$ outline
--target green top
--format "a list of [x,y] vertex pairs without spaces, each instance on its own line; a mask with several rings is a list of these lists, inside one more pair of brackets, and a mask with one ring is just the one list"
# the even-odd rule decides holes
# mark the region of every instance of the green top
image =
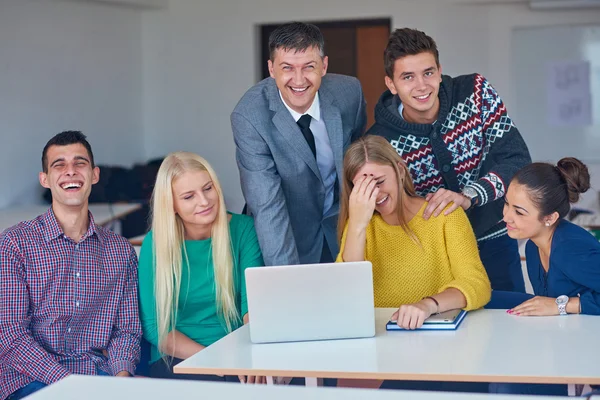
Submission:
[[[217,313],[215,294],[213,262],[210,255],[211,239],[185,241],[189,263],[189,270],[183,257],[182,275],[176,329],[198,343],[208,346],[228,334],[223,320]],[[247,313],[246,291],[244,273],[246,268],[264,265],[252,218],[246,215],[232,214],[229,224],[234,264],[234,275],[236,302],[241,317]],[[144,337],[151,345],[151,363],[159,359],[157,322],[154,291],[154,274],[152,230],[146,235],[141,248],[139,262],[139,292],[140,314]]]

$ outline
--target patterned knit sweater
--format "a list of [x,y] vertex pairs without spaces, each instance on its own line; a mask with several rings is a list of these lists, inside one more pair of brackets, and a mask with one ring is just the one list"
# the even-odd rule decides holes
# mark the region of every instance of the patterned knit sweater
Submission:
[[[366,230],[365,260],[371,261],[373,265],[374,295],[376,307],[398,307],[403,304],[414,303],[425,297],[439,293],[451,287],[460,290],[467,299],[467,310],[481,308],[489,301],[491,294],[490,282],[480,259],[476,240],[469,222],[463,210],[459,209],[446,216],[442,215],[425,221],[422,216],[426,202],[408,224],[420,243],[415,243],[401,227],[389,225],[376,212]],[[341,263],[346,240],[346,231],[344,231],[341,243],[341,252],[336,259]]]
[[513,174],[531,161],[527,147],[519,132],[508,115],[504,104],[496,91],[484,77],[478,74],[453,77],[443,75],[439,92],[440,108],[437,120],[432,124],[419,124],[406,122],[399,113],[400,99],[388,91],[384,92],[375,108],[375,123],[367,133],[383,136],[390,142],[407,163],[418,194],[424,196],[442,187],[460,193],[465,186],[470,186],[478,192],[477,206],[468,211],[468,215],[478,240],[491,239],[507,233],[502,219],[503,197]]

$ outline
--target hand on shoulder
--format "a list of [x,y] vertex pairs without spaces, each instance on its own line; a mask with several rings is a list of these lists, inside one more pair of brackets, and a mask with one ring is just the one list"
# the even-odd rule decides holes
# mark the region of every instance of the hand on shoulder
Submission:
[[444,215],[448,215],[460,207],[466,211],[471,207],[471,200],[461,193],[454,192],[447,189],[442,188],[434,193],[429,193],[426,197],[426,201],[429,203],[426,208],[423,214],[423,219],[428,220],[433,215],[435,218],[443,212]]

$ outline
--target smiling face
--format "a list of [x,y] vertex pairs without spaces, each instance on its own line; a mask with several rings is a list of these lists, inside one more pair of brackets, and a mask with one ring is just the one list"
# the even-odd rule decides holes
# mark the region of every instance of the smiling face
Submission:
[[372,175],[376,181],[379,188],[379,193],[377,197],[375,210],[379,213],[386,222],[396,220],[398,202],[402,201],[398,197],[399,190],[398,181],[395,170],[390,166],[367,162],[363,166],[354,177],[353,182],[357,182],[365,174],[368,176]]
[[297,51],[293,49],[287,50],[280,48],[276,49],[274,53],[273,60],[268,60],[268,68],[271,77],[275,79],[278,88],[286,104],[292,109],[300,114],[304,114],[310,107],[320,86],[322,77],[326,74],[328,62],[328,57],[321,57],[320,50],[316,47],[310,47],[303,51]]
[[544,234],[547,230],[551,228],[558,218],[558,212],[551,215],[542,217],[537,206],[531,200],[525,186],[513,181],[511,183],[505,196],[505,203],[503,211],[504,218],[503,219],[507,226],[507,232],[510,237],[514,239],[534,239]]
[[437,118],[439,110],[439,100],[438,96],[441,79],[441,68],[437,64],[434,55],[429,52],[423,52],[415,55],[408,55],[400,58],[395,61],[393,79],[387,76],[385,78],[386,84],[392,94],[398,95],[404,107],[404,112],[403,116],[408,122],[419,123],[433,123]]
[[183,222],[186,231],[210,230],[217,216],[219,208],[219,196],[208,172],[206,171],[187,171],[173,180],[172,187],[174,210]]
[[54,145],[49,147],[46,154],[47,164],[47,172],[40,172],[39,179],[42,186],[51,190],[53,206],[79,207],[87,205],[92,185],[98,182],[99,178],[99,167],[92,167],[90,156],[84,146],[79,143],[64,146]]

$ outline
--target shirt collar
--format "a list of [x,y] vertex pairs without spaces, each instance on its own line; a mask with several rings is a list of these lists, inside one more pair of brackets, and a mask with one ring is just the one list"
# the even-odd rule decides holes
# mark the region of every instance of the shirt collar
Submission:
[[[406,121],[403,115],[404,106],[402,102],[399,99],[397,95],[395,96],[397,97],[399,102],[398,109],[399,115],[402,120]],[[433,126],[435,124],[437,120],[432,123]]]
[[311,116],[314,120],[320,121],[320,103],[318,91],[315,95],[313,102],[307,111],[303,114],[297,112],[288,106],[283,97],[280,91],[278,91],[281,99],[284,105],[288,110],[296,122],[302,117],[302,115],[307,114]]
[[398,105],[398,110],[400,117],[404,120],[403,114],[403,110],[404,108],[403,103],[400,102],[399,107]]
[[[51,206],[48,211],[44,214],[42,218],[43,226],[43,234],[46,241],[48,242],[64,235],[64,233],[58,222]],[[84,240],[93,235],[95,235],[102,241],[101,235],[98,235],[98,231],[93,216],[88,209],[89,225],[88,230],[83,236],[80,241],[80,242]]]

